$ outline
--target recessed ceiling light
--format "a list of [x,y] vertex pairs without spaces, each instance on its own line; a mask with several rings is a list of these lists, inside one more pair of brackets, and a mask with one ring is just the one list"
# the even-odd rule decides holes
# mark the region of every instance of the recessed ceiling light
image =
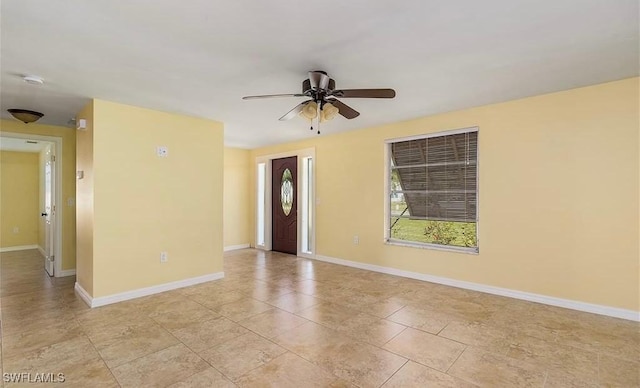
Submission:
[[23,79],[26,83],[34,85],[42,85],[44,82],[43,78],[38,76],[30,75],[26,75],[28,76],[24,76]]

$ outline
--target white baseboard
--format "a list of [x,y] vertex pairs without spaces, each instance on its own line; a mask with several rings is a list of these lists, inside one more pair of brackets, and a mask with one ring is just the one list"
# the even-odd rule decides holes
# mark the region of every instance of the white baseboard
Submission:
[[93,299],[85,289],[76,281],[74,289],[76,293],[89,307],[93,307],[92,305]]
[[486,293],[518,299],[565,308],[635,321],[640,321],[640,312],[636,311],[601,305],[565,299],[521,291],[508,289],[475,283],[437,276],[365,263],[334,258],[320,255],[316,255],[315,259],[326,262],[392,275],[414,279]]
[[250,244],[248,243],[244,244],[234,245],[224,247],[224,252],[230,251],[243,249],[250,248]]
[[76,273],[76,269],[71,269],[69,270],[62,270],[59,272],[55,273],[55,277],[61,277],[74,276]]
[[38,245],[34,244],[33,245],[29,245],[15,246],[0,248],[0,253],[18,251],[36,249],[38,249]]
[[224,276],[224,272],[220,272],[181,280],[162,284],[138,289],[110,295],[101,297],[93,298],[77,281],[75,284],[75,290],[82,299],[92,308],[111,304],[150,295],[172,290],[202,283],[210,281],[222,279]]
[[44,249],[40,246],[38,244],[37,248],[41,254],[45,257],[46,257],[46,253]]

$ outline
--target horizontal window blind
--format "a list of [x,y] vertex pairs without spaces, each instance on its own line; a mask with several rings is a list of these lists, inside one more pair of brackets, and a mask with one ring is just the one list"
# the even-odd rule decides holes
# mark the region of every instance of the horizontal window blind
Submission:
[[445,221],[475,222],[477,217],[477,130],[466,132],[391,143],[391,197],[397,199],[404,199],[407,208],[400,211],[392,211],[391,217]]

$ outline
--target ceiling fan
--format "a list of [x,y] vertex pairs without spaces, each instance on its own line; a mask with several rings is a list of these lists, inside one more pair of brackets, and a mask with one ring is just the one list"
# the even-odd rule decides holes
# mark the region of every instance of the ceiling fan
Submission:
[[338,114],[348,119],[353,119],[359,116],[360,113],[337,99],[335,97],[344,98],[394,98],[396,94],[393,89],[336,89],[334,80],[328,76],[326,72],[322,71],[310,71],[307,78],[302,83],[302,92],[295,94],[281,94],[246,96],[242,100],[248,100],[266,98],[291,97],[308,97],[309,99],[299,104],[279,119],[281,121],[285,121],[291,119],[299,114],[312,122],[311,129],[313,131],[313,120],[317,120],[318,126],[320,122],[331,120]]

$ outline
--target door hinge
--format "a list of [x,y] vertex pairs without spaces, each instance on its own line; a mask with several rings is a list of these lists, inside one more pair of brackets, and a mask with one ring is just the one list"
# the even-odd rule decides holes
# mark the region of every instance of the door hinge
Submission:
[[53,262],[55,261],[55,255],[51,255],[49,259],[52,263]]
[[51,162],[55,162],[56,158],[56,157],[55,155],[51,155],[51,159],[50,157]]

